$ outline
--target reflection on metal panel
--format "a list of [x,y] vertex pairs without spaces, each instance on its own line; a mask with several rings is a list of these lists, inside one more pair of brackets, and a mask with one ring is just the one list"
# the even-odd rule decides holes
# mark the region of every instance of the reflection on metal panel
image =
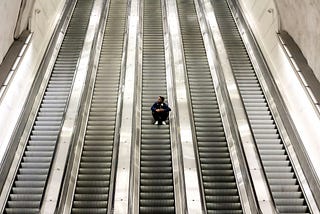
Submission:
[[215,92],[204,46],[195,8],[193,1],[188,2],[182,1],[178,1],[178,6],[181,28],[182,38],[187,71],[188,82],[190,93],[197,146],[197,152],[200,163],[202,183],[204,191],[207,212],[223,212],[242,213],[242,208],[235,179],[231,160],[222,122],[218,103]]
[[67,105],[72,84],[73,84],[74,76],[78,61],[82,48],[93,3],[93,1],[80,0],[77,4],[71,19],[70,24],[63,41],[55,64],[40,106],[22,157],[6,206],[5,212],[39,212],[40,206],[47,180],[57,141],[63,120],[64,113]]
[[222,36],[229,58],[231,65],[248,117],[262,162],[267,179],[277,210],[281,213],[291,212],[292,213],[308,213],[309,210],[300,187],[293,168],[277,129],[276,125],[254,70],[249,57],[232,16],[231,12],[225,0],[214,0],[213,5]]

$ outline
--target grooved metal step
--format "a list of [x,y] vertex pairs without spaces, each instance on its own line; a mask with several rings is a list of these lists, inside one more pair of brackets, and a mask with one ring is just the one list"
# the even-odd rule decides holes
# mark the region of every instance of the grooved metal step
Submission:
[[175,213],[174,189],[173,182],[170,132],[169,125],[152,125],[151,106],[155,101],[159,95],[167,97],[165,59],[163,32],[161,4],[161,0],[144,0],[143,21],[143,57],[142,90],[142,109],[140,163],[140,198],[139,205],[140,213]]
[[205,49],[195,8],[194,1],[178,0],[178,8],[186,66],[190,92],[193,116],[195,126],[198,154],[201,170],[201,175],[205,198],[206,208],[208,213],[242,213],[242,208],[228,148],[218,104],[208,63]]
[[72,213],[107,213],[110,195],[111,169],[113,165],[112,160],[114,148],[114,142],[118,95],[121,72],[122,57],[124,41],[124,34],[126,25],[127,9],[127,0],[111,0],[103,39],[98,68],[95,81],[88,120],[80,163],[72,206]]
[[286,151],[265,97],[245,47],[226,1],[224,0],[212,0],[214,9],[220,30],[225,44],[234,75],[239,88],[242,99],[245,107],[258,149],[267,178],[277,209],[280,213],[310,213],[309,209],[305,200]]
[[91,0],[78,0],[75,8],[68,28],[56,61],[44,96],[39,109],[31,132],[18,170],[5,208],[5,213],[39,213],[40,206],[54,153],[57,140],[63,120],[63,114],[65,110],[70,92],[78,59],[81,52],[93,3]]

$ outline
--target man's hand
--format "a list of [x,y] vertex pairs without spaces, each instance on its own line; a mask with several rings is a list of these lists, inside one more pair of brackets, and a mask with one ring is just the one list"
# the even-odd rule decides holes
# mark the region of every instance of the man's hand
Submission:
[[163,109],[156,109],[156,112],[163,112],[165,110]]

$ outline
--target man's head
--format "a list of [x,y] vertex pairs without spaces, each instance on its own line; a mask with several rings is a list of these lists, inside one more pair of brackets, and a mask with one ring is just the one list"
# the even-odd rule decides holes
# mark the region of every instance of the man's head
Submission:
[[163,103],[165,98],[161,96],[159,96],[157,100],[158,103]]

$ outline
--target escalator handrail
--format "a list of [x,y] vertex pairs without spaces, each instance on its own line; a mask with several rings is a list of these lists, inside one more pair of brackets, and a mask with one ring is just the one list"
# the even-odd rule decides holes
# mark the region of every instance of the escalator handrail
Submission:
[[[223,40],[214,14],[212,3],[208,0],[202,0],[202,2],[207,2],[202,4],[210,7],[208,10],[213,14],[211,22],[214,22],[214,27],[216,31],[214,33],[211,24],[207,21],[208,29],[213,38],[216,54],[216,59],[218,66],[217,73],[220,77],[221,83],[225,83],[223,85],[226,91],[227,96],[231,103],[237,99],[237,106],[238,112],[234,109],[234,104],[229,106],[230,112],[234,112],[232,118],[234,118],[234,123],[237,127],[235,130],[239,139],[241,151],[247,151],[244,147],[244,142],[250,142],[250,145],[253,145],[254,149],[254,154],[258,160],[258,167],[254,170],[260,170],[263,176],[263,182],[267,183],[266,175],[261,163],[261,158],[258,154],[258,150],[257,145],[253,136],[253,131],[248,121],[249,121],[248,116],[245,110],[244,104],[241,98],[240,91],[237,84],[236,84],[229,60],[227,56],[226,49],[224,45]],[[254,198],[259,202],[259,196],[256,194],[261,194],[262,191],[268,195],[262,195],[262,197],[270,199],[268,212],[277,213],[275,206],[275,202],[271,196],[270,185],[264,185],[268,192],[263,191],[255,190]],[[248,160],[248,157],[245,152],[244,153],[248,168],[250,169],[252,160]],[[228,84],[226,82],[226,78],[228,78],[229,85],[232,80],[232,89],[228,88]],[[219,39],[220,47],[221,48],[217,48],[217,37]],[[251,177],[253,173],[250,173],[251,181],[253,181],[253,186],[256,181]],[[245,134],[242,134],[244,130],[240,130],[240,127],[245,127]],[[204,7],[205,14],[207,15],[208,13]],[[206,20],[210,20],[207,16]],[[263,210],[258,211],[263,213]],[[231,89],[234,93],[232,95]],[[238,117],[243,117],[242,119]],[[225,72],[228,71],[228,73]],[[261,207],[258,208],[261,209]]]
[[[15,129],[12,134],[8,149],[7,149],[1,170],[2,178],[4,178],[0,184],[1,188],[1,196],[0,200],[1,212],[5,212],[4,211],[17,171],[19,167],[34,123],[37,115],[35,113],[40,107],[42,99],[52,71],[53,66],[63,41],[65,35],[64,33],[68,27],[77,2],[77,0],[72,0],[65,4],[57,25],[51,38],[45,53],[38,72],[35,78],[25,104],[24,110],[22,111]],[[67,100],[62,119],[63,122],[68,103],[68,100]],[[59,132],[61,131],[62,122],[60,125]],[[21,152],[17,154],[16,150]],[[40,206],[42,202],[42,198],[40,202]]]
[[[317,212],[320,205],[320,181],[313,167],[310,163],[307,152],[291,118],[287,112],[289,112],[272,75],[266,61],[256,40],[248,22],[245,17],[240,5],[239,2],[232,0],[226,0],[229,6],[239,31],[243,31],[242,38],[247,49],[252,50],[248,52],[262,89],[264,92],[269,91],[265,94],[266,100],[269,105],[270,110],[273,116],[283,142],[297,179],[300,184],[303,193],[309,208],[314,212]],[[288,149],[288,145],[292,145],[295,149],[293,151]],[[310,183],[312,183],[315,188],[310,188]],[[309,185],[306,179],[307,176],[309,180]],[[268,89],[266,90],[266,85],[268,85]],[[301,163],[305,164],[302,167]],[[299,156],[297,159],[296,154]],[[309,194],[311,190],[312,194]]]

